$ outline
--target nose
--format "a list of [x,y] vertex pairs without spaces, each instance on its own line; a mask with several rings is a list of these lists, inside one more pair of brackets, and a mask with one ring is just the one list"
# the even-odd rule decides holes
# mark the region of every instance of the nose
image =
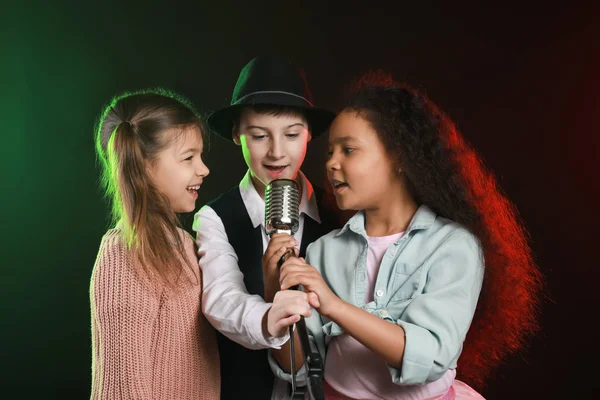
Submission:
[[330,153],[329,159],[326,162],[325,166],[327,171],[329,172],[339,170],[340,168],[339,162],[336,157],[335,154]]
[[199,158],[199,161],[195,171],[196,175],[204,178],[205,177],[209,175],[210,171],[206,164],[205,164],[201,158]]
[[283,158],[285,154],[283,146],[283,144],[279,139],[278,137],[272,137],[270,141],[270,144],[268,154],[267,154],[270,158],[275,159],[279,159]]

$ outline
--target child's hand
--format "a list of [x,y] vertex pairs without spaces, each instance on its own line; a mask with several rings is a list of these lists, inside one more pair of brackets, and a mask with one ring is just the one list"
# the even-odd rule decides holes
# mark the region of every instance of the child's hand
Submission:
[[320,274],[314,267],[306,263],[303,258],[296,258],[292,257],[283,264],[280,271],[280,277],[281,289],[284,290],[299,284],[303,286],[305,291],[309,293],[309,303],[323,315],[329,317],[331,314],[331,310],[335,310],[339,306],[342,301],[333,293]]
[[280,290],[279,279],[279,269],[277,265],[278,262],[287,249],[293,247],[296,255],[298,254],[298,250],[294,247],[298,245],[297,240],[288,234],[281,233],[279,234],[273,234],[270,240],[267,248],[262,258],[263,273],[264,281],[264,298],[266,302],[272,302],[276,293]]
[[299,321],[301,315],[305,317],[310,317],[311,313],[307,293],[301,291],[287,290],[277,292],[274,296],[273,304],[267,315],[267,329],[269,334],[274,337],[281,337],[287,332],[286,328]]

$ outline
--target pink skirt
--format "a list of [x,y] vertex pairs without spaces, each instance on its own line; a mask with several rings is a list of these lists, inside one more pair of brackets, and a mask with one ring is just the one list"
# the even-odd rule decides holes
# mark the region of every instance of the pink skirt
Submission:
[[[467,384],[459,380],[455,379],[451,387],[443,394],[436,397],[422,400],[485,400],[485,398]],[[326,400],[358,400],[360,399],[355,399],[342,395],[329,385],[326,380],[323,381]]]

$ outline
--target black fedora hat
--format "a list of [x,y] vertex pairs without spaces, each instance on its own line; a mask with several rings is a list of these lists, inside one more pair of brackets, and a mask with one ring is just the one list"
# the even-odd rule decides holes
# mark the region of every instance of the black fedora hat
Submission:
[[207,123],[209,128],[214,132],[232,142],[232,128],[234,120],[243,106],[268,105],[302,108],[311,128],[311,133],[314,138],[326,130],[335,117],[335,113],[314,107],[310,91],[303,70],[286,59],[276,56],[259,56],[250,61],[240,72],[231,100],[230,106],[215,111],[208,118]]

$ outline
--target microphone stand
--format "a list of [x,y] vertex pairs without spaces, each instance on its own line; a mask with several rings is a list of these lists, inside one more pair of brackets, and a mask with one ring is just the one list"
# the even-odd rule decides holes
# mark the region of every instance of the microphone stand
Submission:
[[[269,237],[274,233],[285,233],[291,236],[297,231],[299,219],[299,208],[300,199],[296,182],[288,179],[277,179],[270,182],[265,189],[265,223]],[[290,351],[292,386],[292,399],[305,399],[305,390],[297,390],[296,384],[294,331],[296,327],[304,358],[307,375],[307,386],[310,400],[325,400],[323,385],[324,368],[318,349],[312,347],[310,342],[304,317],[300,316],[300,320],[295,324],[289,327],[290,339]],[[294,248],[289,248],[278,261],[278,269],[290,257],[295,256]],[[291,290],[301,290],[298,285]]]
[[[312,348],[309,340],[308,331],[304,317],[300,315],[300,320],[296,323],[289,327],[290,341],[290,354],[291,366],[292,388],[291,399],[305,399],[305,391],[296,387],[295,354],[295,349],[294,330],[297,329],[299,339],[302,351],[305,361],[305,367],[307,375],[307,386],[310,400],[325,400],[323,384],[322,382],[324,373],[323,363],[320,355],[317,349]],[[278,262],[278,269],[290,257],[295,256],[294,249],[288,249],[283,255]],[[292,290],[301,290],[298,284],[290,288]],[[277,233],[285,232],[289,234],[291,232],[282,230]]]

